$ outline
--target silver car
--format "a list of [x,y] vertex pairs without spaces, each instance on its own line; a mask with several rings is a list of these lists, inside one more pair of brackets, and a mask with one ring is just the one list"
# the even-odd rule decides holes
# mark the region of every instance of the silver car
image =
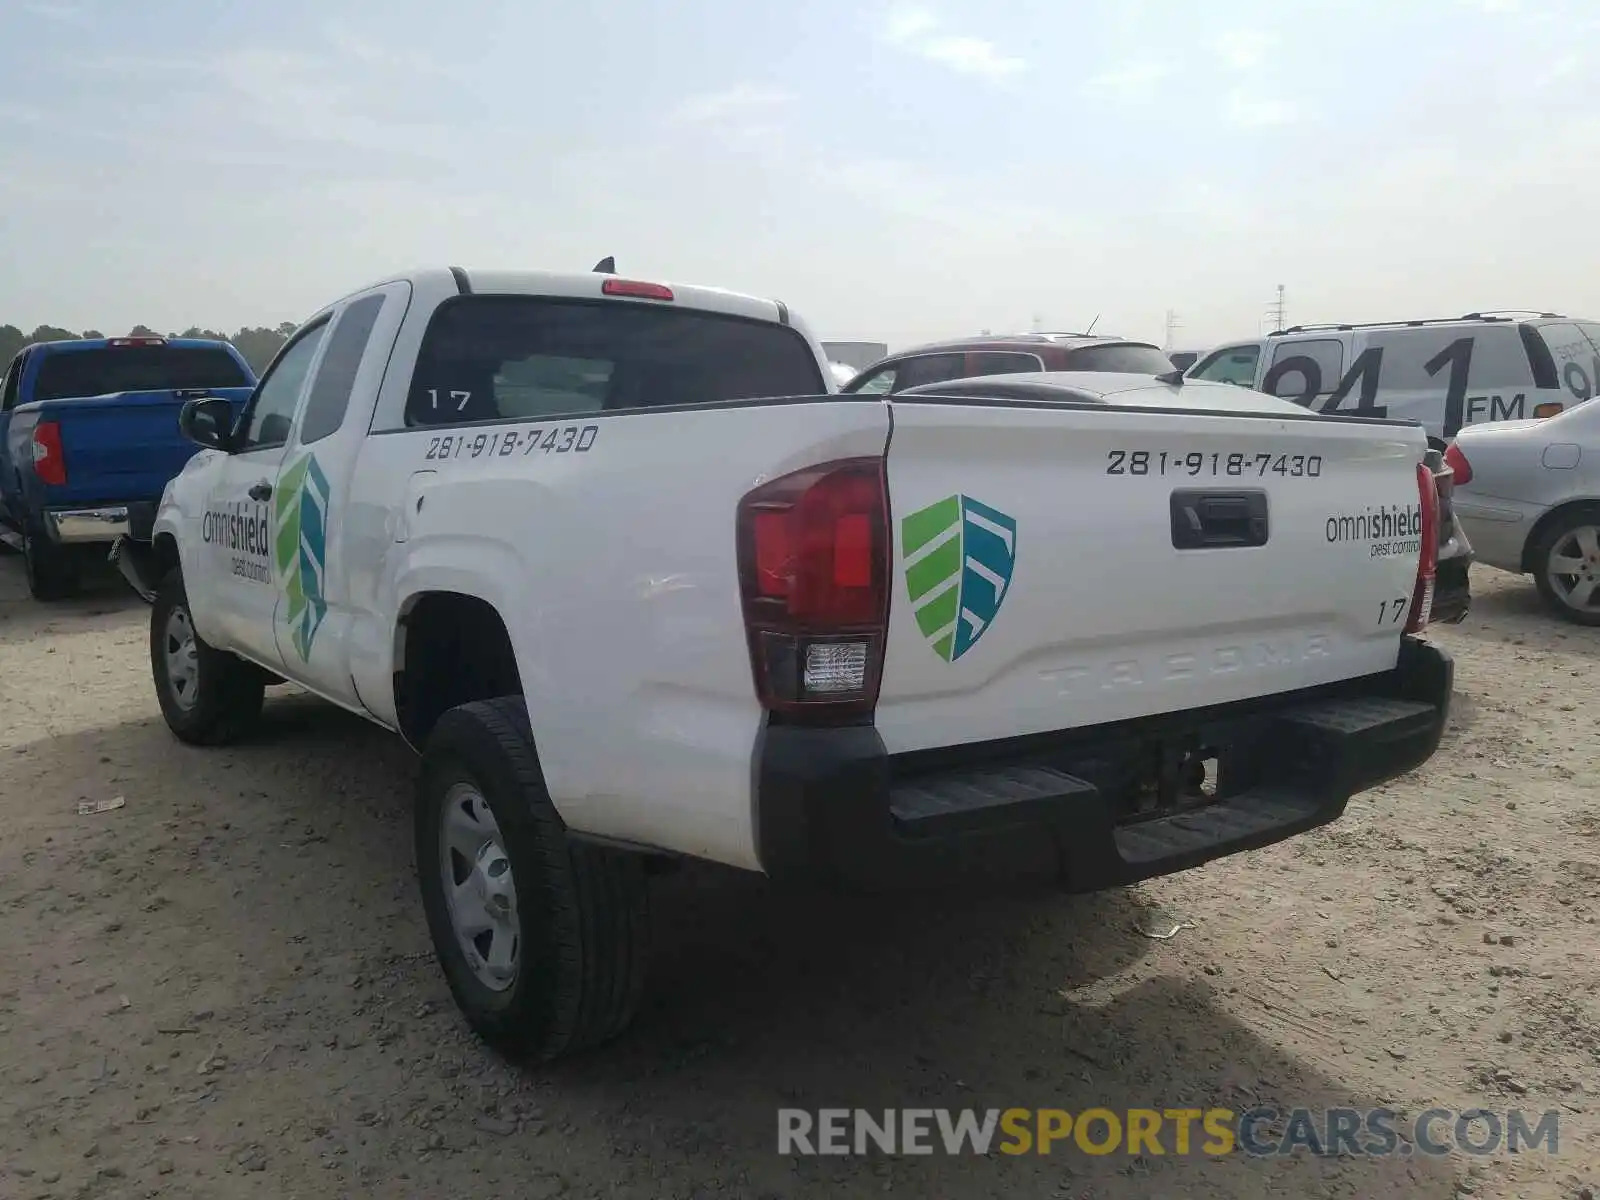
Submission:
[[1477,560],[1513,573],[1532,574],[1545,601],[1561,616],[1580,625],[1600,625],[1600,400],[1589,400],[1547,418],[1486,423],[1463,428],[1445,456],[1455,472],[1454,508],[1473,545]]

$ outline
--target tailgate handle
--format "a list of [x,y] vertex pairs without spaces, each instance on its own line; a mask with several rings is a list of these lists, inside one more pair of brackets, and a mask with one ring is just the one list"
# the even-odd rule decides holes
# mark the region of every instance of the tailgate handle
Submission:
[[1262,546],[1268,542],[1269,533],[1267,493],[1263,490],[1213,491],[1190,489],[1180,489],[1173,492],[1170,500],[1172,543],[1176,549],[1185,549]]

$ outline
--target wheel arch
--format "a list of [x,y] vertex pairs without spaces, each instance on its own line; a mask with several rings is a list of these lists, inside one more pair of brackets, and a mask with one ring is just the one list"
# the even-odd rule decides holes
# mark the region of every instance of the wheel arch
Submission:
[[408,744],[419,751],[440,716],[460,704],[509,696],[524,696],[521,677],[507,622],[494,603],[471,593],[446,589],[425,589],[408,596],[398,611],[394,632],[392,681],[397,727]]
[[1533,560],[1536,549],[1549,530],[1577,511],[1592,510],[1600,517],[1600,496],[1586,496],[1566,500],[1548,510],[1537,519],[1525,539],[1521,555],[1521,569],[1524,574],[1534,573],[1537,568]]
[[171,531],[161,530],[154,535],[150,543],[152,564],[158,573],[157,582],[173,569],[182,570],[182,559],[177,538]]

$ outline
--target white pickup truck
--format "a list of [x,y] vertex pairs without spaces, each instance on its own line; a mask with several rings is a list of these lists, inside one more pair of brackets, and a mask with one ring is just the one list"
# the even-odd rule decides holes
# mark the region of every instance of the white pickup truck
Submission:
[[152,606],[153,681],[168,724],[181,740],[215,745],[246,734],[270,684],[288,680],[398,733],[421,754],[415,832],[420,889],[442,971],[473,1028],[506,1053],[544,1060],[607,1040],[630,1021],[644,976],[650,866],[686,856],[843,888],[936,887],[967,871],[1041,872],[1076,892],[1127,884],[1277,841],[1339,817],[1351,795],[1423,763],[1438,746],[1451,694],[1451,660],[1417,634],[1427,622],[1437,507],[1420,427],[1381,419],[1328,419],[1262,393],[1168,377],[1093,375],[965,380],[881,398],[833,393],[820,346],[782,304],[716,290],[589,275],[438,269],[389,280],[329,304],[286,343],[235,424],[224,400],[192,400],[180,424],[202,448],[165,491],[149,541],[119,541],[113,557]]

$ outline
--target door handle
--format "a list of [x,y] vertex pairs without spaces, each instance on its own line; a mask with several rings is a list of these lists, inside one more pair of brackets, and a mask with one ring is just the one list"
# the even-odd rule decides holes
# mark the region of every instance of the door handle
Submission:
[[248,496],[253,500],[261,502],[267,501],[271,497],[273,489],[271,484],[265,481],[259,481],[248,489]]
[[1267,544],[1269,536],[1269,517],[1267,495],[1264,490],[1254,489],[1233,492],[1180,489],[1170,495],[1172,545],[1178,549],[1233,547],[1257,547]]

